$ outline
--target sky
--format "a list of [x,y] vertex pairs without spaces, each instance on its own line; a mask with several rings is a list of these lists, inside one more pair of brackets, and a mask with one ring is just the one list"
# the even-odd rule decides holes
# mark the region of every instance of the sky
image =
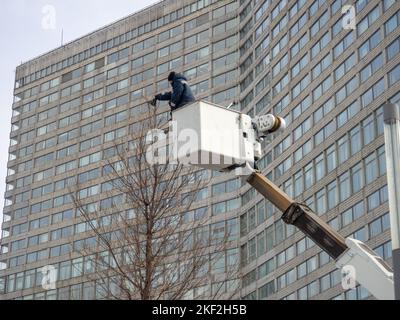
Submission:
[[5,0],[0,5],[0,39],[1,43],[0,58],[0,225],[3,219],[2,214],[4,204],[5,180],[7,173],[7,166],[13,97],[13,92],[15,77],[15,70],[18,65],[60,46],[61,42],[61,34],[63,34],[63,43],[71,41],[159,1],[159,0],[40,0]]

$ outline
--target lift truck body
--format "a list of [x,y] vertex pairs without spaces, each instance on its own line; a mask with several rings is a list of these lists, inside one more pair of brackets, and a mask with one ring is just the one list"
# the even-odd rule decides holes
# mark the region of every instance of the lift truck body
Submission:
[[261,141],[268,135],[285,129],[285,121],[281,118],[268,114],[253,119],[249,116],[205,101],[199,101],[175,110],[172,114],[172,120],[176,122],[177,148],[178,161],[203,168],[227,172],[247,178],[247,182],[278,208],[283,213],[282,219],[285,223],[294,225],[309,237],[335,260],[336,265],[341,271],[350,272],[347,276],[362,285],[377,299],[394,300],[394,287],[392,270],[383,259],[362,242],[351,238],[345,238],[332,228],[305,205],[296,202],[258,171],[255,167],[256,160],[261,157]]

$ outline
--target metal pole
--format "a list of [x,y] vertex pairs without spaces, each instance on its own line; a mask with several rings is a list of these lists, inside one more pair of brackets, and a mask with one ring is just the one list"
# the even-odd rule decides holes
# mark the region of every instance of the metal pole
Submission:
[[388,103],[383,106],[384,127],[386,158],[387,171],[388,191],[390,218],[391,230],[393,263],[395,295],[395,300],[400,300],[400,244],[399,240],[400,224],[400,109],[398,104]]

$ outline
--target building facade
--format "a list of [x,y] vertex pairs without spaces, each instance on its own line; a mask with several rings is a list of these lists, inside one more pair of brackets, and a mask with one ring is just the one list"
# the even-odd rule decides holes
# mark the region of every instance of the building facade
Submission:
[[[87,237],[68,195],[68,187],[79,181],[87,191],[88,197],[101,197],[101,161],[112,156],[114,141],[127,141],[145,115],[146,101],[156,93],[168,89],[167,74],[172,70],[184,73],[188,78],[196,97],[223,105],[238,101],[235,108],[250,115],[273,113],[284,117],[288,125],[287,130],[263,143],[264,156],[258,165],[266,175],[298,201],[305,202],[342,234],[365,241],[390,263],[391,254],[382,110],[385,101],[399,101],[400,2],[393,0],[326,1],[286,0],[207,0],[191,1],[165,0],[19,66],[16,74],[0,262],[0,293],[2,299],[96,299],[96,288],[85,280],[85,272],[90,272],[90,263],[84,258],[72,255],[75,243]],[[341,285],[341,276],[331,259],[299,231],[279,220],[281,213],[239,178],[232,179],[215,172],[208,172],[212,179],[193,209],[205,208],[210,219],[209,234],[237,229],[236,245],[216,268],[212,268],[208,290],[212,293],[214,274],[223,274],[232,255],[240,257],[240,296],[245,299],[369,299],[368,291],[360,287],[345,291]],[[57,289],[43,290],[41,267],[51,265],[57,269]],[[357,26],[353,30],[342,13],[344,5],[352,5]],[[168,113],[168,106],[160,105],[160,117]]]

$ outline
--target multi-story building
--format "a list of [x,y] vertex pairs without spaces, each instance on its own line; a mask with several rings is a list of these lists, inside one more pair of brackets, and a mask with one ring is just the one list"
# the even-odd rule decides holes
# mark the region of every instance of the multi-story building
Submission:
[[[101,191],[99,163],[117,139],[123,139],[136,129],[149,97],[168,88],[166,78],[170,70],[182,72],[188,77],[197,98],[225,105],[236,99],[238,110],[251,115],[273,113],[284,117],[288,125],[287,131],[264,142],[263,149],[265,155],[258,163],[264,173],[290,195],[308,205],[341,234],[365,241],[390,263],[391,255],[382,111],[385,101],[399,101],[400,53],[400,2],[393,0],[328,1],[324,0],[250,0],[190,1],[165,0],[150,7],[19,66],[16,75],[0,263],[0,290],[3,299],[52,299],[95,298],[95,289],[73,270],[75,265],[85,267],[85,258],[71,257],[71,243],[82,237],[66,187],[81,177],[95,195]],[[362,287],[345,291],[341,286],[341,276],[331,259],[299,231],[280,220],[280,212],[242,181],[213,172],[211,183],[202,193],[201,205],[206,207],[210,220],[210,233],[238,224],[236,255],[240,256],[241,285],[240,296],[245,299],[362,299],[370,296]],[[52,264],[59,271],[56,290],[44,290],[40,284],[40,267]],[[342,8],[348,4],[354,8],[356,27],[343,20]],[[210,272],[223,272],[226,261]],[[168,113],[166,105],[160,109]]]

